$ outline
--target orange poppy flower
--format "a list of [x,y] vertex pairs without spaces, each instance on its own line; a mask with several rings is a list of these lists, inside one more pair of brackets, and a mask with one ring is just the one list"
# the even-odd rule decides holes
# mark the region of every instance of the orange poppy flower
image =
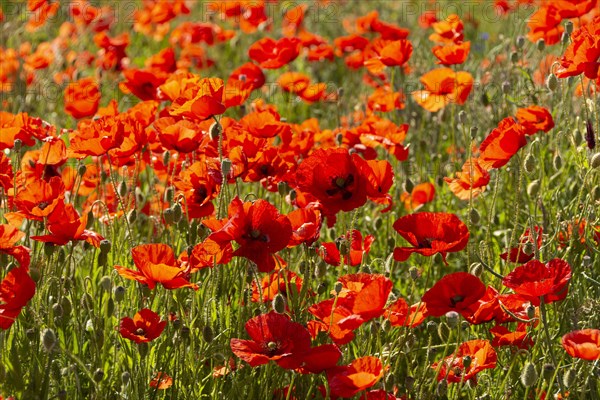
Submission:
[[420,78],[421,83],[425,86],[425,89],[412,92],[412,96],[415,102],[427,110],[432,112],[436,112],[452,102],[461,105],[465,103],[470,93],[473,86],[473,77],[467,72],[455,72],[449,68],[441,68],[430,71]]
[[224,246],[221,245],[213,240],[206,238],[205,240],[195,246],[188,260],[190,268],[190,272],[192,273],[204,268],[211,267],[218,265],[224,265],[229,263],[233,257],[233,249],[230,243]]
[[409,307],[405,300],[400,297],[385,310],[384,317],[389,320],[392,326],[407,326],[413,328],[423,323],[427,315],[428,315],[425,302],[421,302]]
[[50,215],[47,220],[47,228],[50,234],[41,236],[32,236],[31,239],[46,243],[51,243],[55,245],[64,245],[71,241],[84,240],[98,249],[100,247],[100,243],[104,238],[97,233],[90,230],[85,229],[87,224],[88,216],[86,212],[81,218],[72,204],[67,204],[60,204]]
[[[357,266],[361,264],[365,256],[369,253],[371,245],[375,239],[373,235],[366,235],[363,242],[363,237],[360,231],[356,230],[348,231],[348,232],[336,240],[336,243],[332,242],[321,243],[322,248],[319,252],[319,254],[328,265],[339,266],[341,262],[341,256],[343,255],[345,265],[353,266]],[[340,250],[338,247],[342,243],[346,244],[347,254],[340,254]]]
[[554,126],[554,122],[551,114],[547,109],[536,105],[533,105],[526,108],[520,108],[517,110],[516,117],[518,121],[524,128],[527,135],[532,135],[540,131],[549,132]]
[[479,165],[487,170],[499,168],[507,164],[515,153],[527,144],[524,127],[516,122],[512,117],[507,117],[500,122],[497,128],[493,129],[492,131],[480,145]]
[[528,331],[527,324],[520,322],[514,332],[510,330],[505,326],[501,325],[497,325],[489,330],[494,337],[492,341],[492,346],[496,347],[505,346],[514,346],[521,349],[529,349],[534,345],[534,341]]
[[202,121],[225,112],[226,108],[223,102],[224,81],[219,78],[202,78],[189,89],[182,93],[180,97],[176,98],[173,102],[170,112],[172,116],[181,116],[196,120]]
[[59,177],[52,177],[49,182],[36,179],[19,188],[17,195],[14,200],[15,205],[21,214],[26,218],[33,220],[41,221],[45,217],[49,216],[54,210],[57,207],[64,202],[65,188],[61,178]]
[[239,122],[249,133],[255,137],[264,139],[284,134],[284,132],[291,130],[289,126],[286,122],[281,122],[281,118],[278,113],[269,111],[262,111],[260,112],[252,112],[245,115]]
[[431,49],[436,58],[438,58],[437,64],[448,65],[455,65],[464,63],[469,54],[470,50],[470,42],[466,41],[458,44],[449,44],[442,46],[436,46]]
[[173,378],[168,375],[167,374],[162,372],[158,372],[155,377],[151,380],[150,385],[149,383],[150,387],[159,389],[160,390],[165,390],[171,387],[173,383]]
[[600,16],[596,16],[588,25],[582,26],[571,34],[571,42],[565,51],[564,55],[559,59],[560,66],[555,71],[556,76],[560,78],[565,78],[571,76],[577,76],[583,74],[590,79],[598,79],[600,68]]
[[0,186],[6,192],[13,187],[14,178],[14,174],[12,169],[11,160],[3,153],[5,152],[0,151]]
[[597,6],[598,0],[556,0],[551,3],[557,8],[560,15],[563,19],[578,18],[588,13]]
[[440,212],[433,213],[429,212],[421,212],[403,216],[396,221],[393,226],[396,231],[414,247],[396,247],[394,250],[394,258],[398,261],[406,261],[412,253],[416,253],[426,256],[432,256],[440,252],[445,263],[446,257],[448,252],[458,252],[465,248],[468,242],[469,236],[469,232],[466,226],[456,215],[448,213]]
[[200,218],[212,215],[214,208],[212,200],[216,198],[220,190],[222,182],[222,177],[218,164],[218,160],[202,157],[200,161],[195,162],[182,172],[175,178],[174,185],[177,189],[183,193],[185,200],[183,204],[186,208],[185,212],[190,219]]
[[554,2],[545,2],[528,20],[529,32],[527,36],[531,42],[536,42],[542,38],[546,44],[551,45],[558,43],[564,31],[564,27],[561,23],[563,18],[560,14],[558,9],[554,4]]
[[[488,340],[471,340],[461,344],[455,353],[447,357],[439,363],[434,363],[431,367],[435,369],[439,368],[438,381],[445,380],[450,383],[456,383],[470,381],[476,383],[476,375],[485,369],[492,369],[496,367],[497,361],[497,354]],[[468,356],[471,360],[470,364],[465,365],[464,361]]]
[[321,214],[318,210],[312,209],[295,209],[287,215],[292,227],[292,236],[288,244],[288,247],[295,247],[304,242],[308,247],[317,240],[319,239],[322,222]]
[[119,331],[122,337],[138,343],[147,343],[159,337],[166,326],[167,321],[161,321],[159,315],[149,309],[145,308],[135,314],[134,318],[125,317],[120,320]]
[[252,282],[252,295],[251,300],[254,302],[267,302],[272,301],[277,294],[282,294],[287,300],[288,294],[288,288],[297,294],[300,293],[303,283],[303,279],[295,273],[286,269],[284,270],[275,271],[268,275],[264,276],[261,280],[261,286],[260,291],[255,281]]
[[393,92],[389,86],[385,86],[376,89],[369,97],[367,104],[368,108],[373,111],[388,112],[392,111],[396,109],[400,110],[405,108],[405,96],[400,92]]
[[260,67],[268,69],[278,69],[296,59],[299,55],[301,43],[299,38],[293,37],[291,38],[285,37],[276,41],[269,37],[265,37],[251,45],[248,51],[248,54],[250,58],[258,63]]
[[154,289],[157,283],[161,283],[166,289],[175,289],[185,287],[190,287],[197,291],[198,285],[189,282],[189,273],[187,268],[178,265],[171,247],[164,244],[148,244],[139,246],[132,248],[132,254],[134,263],[138,271],[128,269],[115,264],[115,268],[120,275],[127,279],[135,280],[143,284],[147,285],[149,289]]
[[386,66],[390,67],[401,66],[407,63],[411,56],[413,51],[412,43],[408,40],[399,40],[391,41],[380,39],[376,39],[375,41],[371,42],[369,47],[365,51],[365,59],[364,64],[371,73],[380,73]]
[[354,396],[358,393],[375,385],[383,376],[384,372],[384,368],[380,359],[372,356],[368,356],[356,359],[346,366],[338,366],[327,370],[327,378],[330,390],[331,397],[338,397],[349,398]]
[[481,194],[485,189],[490,180],[490,175],[488,171],[482,167],[479,158],[470,158],[463,166],[461,172],[457,172],[455,178],[451,178],[445,177],[444,180],[448,185],[450,189],[456,196],[462,200],[468,200],[472,197],[475,198]]
[[164,117],[154,121],[154,126],[159,133],[158,137],[163,146],[167,149],[171,150],[175,150],[181,153],[190,153],[198,149],[201,143],[203,136],[207,133],[207,129],[203,129],[198,123],[188,120],[178,120],[172,117]]
[[425,182],[414,186],[414,187],[410,194],[407,192],[402,193],[400,199],[404,204],[406,211],[413,212],[417,210],[427,203],[433,201],[435,194],[435,186],[429,182]]
[[596,329],[584,329],[582,330],[573,331],[563,336],[561,340],[562,345],[565,350],[570,356],[592,361],[600,359],[600,330]]
[[28,272],[29,265],[21,265],[21,266],[10,270],[6,275],[0,284],[0,329],[5,330],[11,327],[21,311],[35,294],[36,284],[30,276]]
[[125,132],[125,127],[123,121],[119,118],[112,116],[105,116],[92,120],[83,120],[79,122],[77,130],[73,131],[70,135],[70,146],[67,152],[67,156],[82,159],[88,156],[96,156],[105,155],[109,150],[117,148],[123,143]]
[[64,94],[65,112],[77,119],[93,116],[97,111],[100,99],[100,89],[97,82],[94,78],[90,77],[81,79],[75,82],[70,83],[67,87]]
[[431,25],[435,31],[429,37],[430,41],[443,43],[461,43],[464,38],[464,25],[459,16],[455,14],[450,14],[445,20],[434,22]]

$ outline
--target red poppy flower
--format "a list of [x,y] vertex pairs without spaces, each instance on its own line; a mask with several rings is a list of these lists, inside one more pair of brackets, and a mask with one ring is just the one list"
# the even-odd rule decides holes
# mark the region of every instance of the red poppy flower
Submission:
[[104,116],[97,119],[91,120],[83,120],[79,122],[77,130],[73,131],[70,135],[70,146],[67,152],[67,156],[82,159],[88,156],[98,156],[106,154],[109,150],[117,148],[122,145],[125,135],[125,126],[122,120],[115,116]]
[[318,210],[312,209],[298,209],[291,212],[287,215],[292,227],[292,236],[288,245],[288,247],[294,247],[304,242],[308,247],[309,246],[319,239],[322,222],[321,214]]
[[258,63],[260,67],[268,69],[277,69],[289,63],[298,57],[300,51],[301,43],[300,39],[293,37],[291,38],[285,37],[276,41],[269,37],[265,37],[251,45],[248,51],[248,54],[250,58]]
[[392,326],[402,326],[415,327],[423,323],[428,313],[426,307],[426,303],[422,302],[412,305],[414,306],[409,307],[405,300],[400,297],[385,310],[384,317],[389,320]]
[[190,153],[198,149],[201,143],[203,137],[207,131],[202,129],[200,125],[190,120],[177,120],[172,117],[164,117],[154,121],[154,126],[159,133],[158,137],[165,148],[171,150],[175,150],[181,153]]
[[489,330],[494,337],[492,341],[492,346],[496,347],[505,346],[513,346],[522,349],[528,349],[533,346],[534,342],[527,328],[527,324],[520,322],[514,332],[510,330],[505,326],[501,325],[497,325]]
[[277,294],[282,294],[286,299],[288,290],[297,292],[296,294],[300,293],[303,283],[303,279],[295,273],[287,269],[272,272],[261,279],[261,286],[260,291],[255,281],[252,282],[252,301],[257,302],[261,301],[266,302],[272,301]]
[[0,151],[0,188],[3,188],[6,193],[7,191],[13,187],[14,178],[14,174],[12,169],[11,160],[3,153],[5,152]]
[[600,359],[600,330],[596,329],[584,329],[571,332],[563,336],[561,340],[562,346],[570,356],[592,361]]
[[410,194],[407,192],[402,193],[400,199],[404,204],[405,209],[410,212],[415,211],[422,207],[426,203],[433,201],[435,194],[435,186],[428,182],[415,185]]
[[[438,381],[446,380],[450,383],[456,383],[469,381],[476,382],[476,375],[484,369],[492,369],[496,367],[497,361],[497,355],[491,344],[486,340],[471,340],[461,344],[456,352],[439,363],[432,364],[432,368],[436,369],[439,367]],[[465,358],[470,357],[470,364],[465,367]]]
[[21,266],[10,270],[6,275],[0,284],[0,329],[6,330],[13,324],[20,313],[22,308],[26,306],[30,299],[34,296],[36,288],[35,283],[28,273],[28,265],[21,265]]
[[[340,244],[346,251],[344,255],[344,264],[351,266],[357,266],[361,264],[364,257],[369,253],[371,245],[375,239],[373,235],[366,235],[363,242],[363,237],[360,231],[356,230],[352,230],[341,236],[338,240]],[[334,242],[321,243],[324,249],[320,255],[326,263],[335,266],[340,266],[341,258],[340,250]]]
[[503,260],[507,260],[511,262],[520,263],[525,263],[533,259],[535,254],[532,250],[529,254],[525,253],[525,246],[529,243],[537,243],[537,248],[540,249],[542,244],[543,236],[542,237],[543,231],[542,227],[535,226],[533,235],[529,227],[525,232],[520,238],[518,248],[512,248],[507,252],[501,254],[500,256]]
[[373,93],[369,96],[367,104],[369,110],[384,112],[388,112],[392,111],[396,109],[404,109],[405,105],[405,96],[400,92],[395,92],[391,90],[389,86],[385,86],[376,89]]
[[302,356],[302,362],[300,367],[296,368],[296,371],[304,374],[309,373],[318,374],[331,368],[335,367],[342,354],[338,347],[333,344],[326,344],[312,348]]
[[122,318],[120,322],[119,331],[122,337],[133,341],[137,343],[147,343],[159,337],[166,326],[167,321],[161,321],[159,315],[149,309],[145,308],[136,313],[133,319],[126,317]]
[[477,303],[486,294],[486,288],[482,281],[477,277],[469,273],[463,272],[456,272],[444,276],[429,289],[422,297],[422,301],[426,303],[427,309],[429,315],[438,317],[444,315],[450,311],[454,311],[465,316],[469,316],[472,312],[471,306]]
[[435,46],[431,49],[436,58],[438,58],[437,64],[448,65],[456,65],[464,63],[469,54],[470,50],[470,42],[466,41],[458,44],[449,44],[442,46]]
[[497,128],[493,129],[492,131],[481,144],[479,150],[480,150],[479,163],[485,169],[492,169],[499,168],[505,165],[509,162],[513,155],[517,153],[519,149],[523,147],[527,144],[524,127],[516,122],[512,117],[507,117],[500,122]]
[[548,132],[554,127],[554,122],[552,116],[548,110],[539,106],[533,105],[526,108],[518,108],[516,115],[518,121],[525,129],[525,134],[532,135],[539,131]]
[[530,41],[535,43],[542,38],[546,44],[551,45],[558,43],[564,30],[564,28],[561,23],[563,18],[560,14],[558,9],[554,4],[554,2],[545,2],[528,20],[529,32],[527,36]]
[[166,289],[175,289],[185,287],[190,287],[197,291],[198,285],[189,282],[188,278],[189,274],[186,268],[178,265],[171,247],[164,244],[148,244],[139,246],[132,248],[132,254],[135,266],[137,267],[138,271],[125,268],[121,266],[115,265],[115,268],[120,275],[127,279],[136,280],[141,283],[147,285],[150,289],[154,289],[157,283],[161,283]]
[[401,66],[407,63],[411,56],[413,51],[412,43],[408,40],[397,40],[391,41],[380,39],[376,39],[375,41],[371,42],[369,47],[365,51],[365,59],[364,64],[370,72],[375,74],[383,71],[385,67]]
[[384,371],[383,365],[380,359],[372,356],[368,356],[356,359],[346,366],[335,367],[327,370],[327,379],[329,384],[331,397],[335,397],[348,398],[352,397],[361,391],[365,390],[373,386],[383,377]]
[[264,85],[265,81],[265,77],[263,72],[260,67],[250,62],[247,62],[234,70],[229,77],[230,81],[232,79],[236,81],[242,82],[247,85],[253,90],[259,89]]
[[466,247],[469,237],[469,232],[466,226],[456,215],[448,213],[440,212],[433,213],[429,212],[422,212],[407,215],[398,219],[393,226],[396,231],[414,247],[396,247],[394,250],[394,258],[398,261],[406,261],[412,253],[416,253],[426,256],[431,256],[440,252],[445,263],[447,253],[460,251]]
[[461,43],[464,38],[464,25],[459,16],[455,14],[450,14],[445,20],[434,22],[431,25],[435,31],[429,37],[430,41],[443,43]]
[[600,66],[600,16],[597,16],[587,25],[582,26],[571,34],[571,43],[567,48],[563,56],[559,59],[560,67],[556,69],[555,73],[557,77],[562,78],[584,74],[588,79],[595,79],[599,76]]
[[570,265],[565,261],[561,259],[553,259],[545,264],[537,260],[533,260],[523,265],[516,268],[503,278],[503,284],[507,287],[513,289],[515,293],[536,298],[543,297],[543,301],[548,304],[557,301],[563,300],[566,296],[568,292],[568,285],[572,275]]
[[84,78],[69,84],[64,94],[65,112],[77,119],[92,116],[95,114],[98,108],[100,97],[99,85],[94,78]]
[[231,339],[230,346],[234,354],[254,367],[265,364],[272,360],[276,362],[280,367],[287,369],[294,369],[301,366],[303,357],[311,348],[311,339],[308,330],[300,324],[291,321],[286,315],[271,312],[259,315],[246,322],[245,329],[252,340]]
[[224,265],[230,262],[233,256],[233,249],[230,242],[224,246],[208,238],[205,239],[205,240],[195,246],[188,260],[190,268],[190,274],[204,268],[211,267],[218,265]]
[[461,105],[465,103],[470,93],[473,86],[473,78],[467,71],[455,72],[449,68],[441,68],[430,71],[419,78],[425,89],[412,92],[413,99],[422,107],[431,112],[436,112],[443,108],[450,103],[455,103]]
[[29,219],[40,221],[45,217],[49,216],[59,204],[64,203],[65,187],[60,177],[52,177],[49,182],[36,179],[19,188],[17,195],[14,202],[20,213],[25,217]]
[[216,198],[220,190],[222,179],[220,168],[217,159],[212,159],[202,156],[195,162],[182,172],[175,178],[174,185],[186,199],[183,204],[186,208],[186,214],[191,219],[202,218],[213,214],[214,210],[214,206],[212,200]]
[[455,178],[444,177],[444,180],[448,185],[451,191],[461,200],[468,200],[472,197],[475,198],[481,194],[485,189],[490,180],[490,174],[481,164],[479,158],[471,158],[464,163],[461,172],[457,172]]
[[347,149],[341,148],[332,148],[328,149],[318,149],[310,156],[302,161],[296,172],[296,182],[300,190],[311,194],[318,200],[324,209],[326,214],[335,214],[339,211],[350,211],[365,204],[367,199],[367,186],[363,171],[369,168],[365,161],[356,154],[350,155]]
[[209,220],[202,222],[214,232],[208,237],[218,243],[225,243],[235,240],[239,245],[238,249],[234,252],[234,256],[244,257],[254,262],[261,272],[269,272],[276,268],[276,264],[273,255],[287,246],[292,235],[291,223],[285,215],[280,215],[276,207],[264,200],[260,199],[253,203],[249,202],[244,203],[237,197],[231,201],[229,208],[229,218],[224,221]]
[[80,217],[72,203],[59,205],[50,215],[47,220],[47,228],[50,234],[41,236],[32,236],[31,239],[47,243],[51,243],[57,245],[64,245],[71,241],[84,240],[90,244],[98,248],[101,242],[104,238],[97,233],[86,229],[88,217],[87,213]]

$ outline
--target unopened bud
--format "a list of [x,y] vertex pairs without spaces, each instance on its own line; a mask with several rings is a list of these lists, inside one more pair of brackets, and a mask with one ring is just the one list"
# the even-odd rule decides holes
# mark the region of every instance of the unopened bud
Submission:
[[445,397],[447,393],[448,388],[448,384],[446,380],[441,380],[443,381],[438,382],[436,389],[436,394],[441,397]]
[[137,210],[135,209],[133,209],[128,212],[127,217],[128,222],[131,224],[135,223],[135,222],[137,218]]
[[476,208],[472,208],[469,213],[469,216],[471,223],[477,225],[480,221],[480,215]]
[[467,355],[463,357],[463,364],[465,371],[469,370],[470,367],[472,363],[472,358],[468,355]]
[[87,169],[85,165],[82,164],[78,166],[78,171],[77,171],[79,176],[81,177],[86,173]]
[[483,272],[483,266],[482,264],[478,262],[473,262],[475,263],[472,263],[469,269],[469,273],[470,273],[475,276],[480,277],[482,277],[481,276]]
[[96,369],[93,375],[93,380],[96,382],[100,382],[102,381],[104,377],[104,373],[102,369],[98,368],[99,369]]
[[527,192],[528,196],[532,198],[537,196],[537,195],[539,192],[540,187],[540,183],[539,180],[533,180],[527,187]]
[[465,124],[467,119],[467,113],[463,110],[461,110],[458,115],[458,120],[461,124]]
[[522,49],[524,47],[525,43],[525,37],[521,36],[518,36],[516,39],[516,40],[515,44],[518,49]]
[[460,318],[459,314],[455,311],[450,311],[445,314],[446,320],[446,322],[451,329],[456,327],[458,325]]
[[110,251],[112,246],[111,242],[107,239],[103,239],[100,243],[100,251],[105,254],[109,252]]
[[591,167],[595,169],[600,168],[600,153],[597,153],[593,155],[590,161],[590,163]]
[[529,319],[533,319],[535,316],[535,306],[534,306],[530,304],[526,309],[526,314],[528,318]]
[[535,157],[530,152],[525,158],[523,165],[525,172],[530,175],[534,173],[535,171],[536,166],[536,162]]
[[112,284],[111,279],[109,276],[103,276],[100,281],[100,287],[105,291],[110,291],[111,289]]
[[570,20],[566,20],[564,27],[565,27],[565,32],[570,35],[573,31],[574,24],[573,26],[573,24]]
[[124,371],[121,375],[121,381],[123,385],[127,385],[129,383],[131,376],[129,372],[128,371]]
[[163,154],[163,164],[165,167],[169,165],[171,155],[169,151],[165,151]]
[[404,188],[406,192],[411,193],[414,188],[414,184],[410,178],[406,178],[405,185],[404,183]]
[[516,52],[512,52],[510,56],[510,59],[513,64],[517,64],[519,60],[519,54]]
[[520,378],[522,383],[525,387],[530,387],[534,386],[537,382],[538,378],[538,374],[535,365],[529,362],[527,362],[522,370]]
[[221,171],[224,178],[226,179],[226,178],[229,174],[231,170],[232,164],[231,160],[227,159],[223,159],[221,163]]
[[42,332],[42,342],[44,349],[48,352],[52,351],[52,350],[56,344],[57,340],[55,332],[52,329],[48,328]]
[[173,222],[178,223],[180,220],[181,222],[182,215],[183,213],[181,205],[179,203],[175,203],[172,207],[173,215]]
[[174,189],[172,186],[165,188],[164,196],[164,200],[166,203],[170,203],[173,201],[174,195]]
[[336,294],[338,294],[342,291],[343,287],[343,284],[340,282],[336,282],[334,286],[334,290]]
[[553,379],[556,369],[554,365],[549,363],[547,363],[543,365],[542,370],[542,375],[544,379],[548,382],[549,382]]
[[420,275],[421,275],[417,267],[415,266],[411,266],[409,269],[409,274],[412,280],[416,280],[419,279]]
[[272,307],[275,312],[279,314],[283,314],[285,312],[286,306],[286,302],[284,297],[281,293],[277,293],[274,297],[272,303]]
[[505,94],[509,94],[511,90],[511,83],[507,81],[503,82],[501,87],[502,89],[502,93]]
[[211,139],[214,140],[218,139],[218,138],[222,132],[222,128],[221,124],[215,121],[210,127],[209,130],[209,134]]
[[559,153],[556,153],[553,159],[553,166],[556,171],[559,171],[562,167],[562,158]]
[[204,340],[208,343],[211,343],[214,339],[214,332],[210,325],[205,325],[202,331],[202,335]]
[[128,189],[127,183],[123,180],[119,185],[118,190],[118,192],[121,197],[125,197],[127,195]]
[[537,48],[540,52],[545,50],[546,44],[544,39],[540,39],[536,42],[536,46]]
[[125,292],[125,288],[122,286],[117,286],[113,289],[113,293],[114,299],[116,302],[121,302],[124,298]]
[[547,78],[546,81],[546,85],[549,90],[553,92],[557,89],[558,85],[558,79],[555,75],[551,73]]
[[474,126],[470,128],[470,136],[471,140],[475,140],[477,136],[478,132],[478,128],[475,126]]
[[563,383],[566,388],[568,388],[572,386],[577,377],[577,373],[574,369],[570,369],[566,371],[566,372],[563,376]]

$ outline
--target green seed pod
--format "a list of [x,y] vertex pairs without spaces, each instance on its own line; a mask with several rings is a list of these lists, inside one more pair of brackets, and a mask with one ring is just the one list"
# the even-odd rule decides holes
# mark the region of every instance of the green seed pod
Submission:
[[202,331],[202,335],[204,340],[208,343],[211,343],[214,339],[214,332],[210,325],[205,325]]
[[297,197],[297,192],[293,189],[291,190],[290,191],[289,195],[290,201],[294,202]]
[[535,180],[531,182],[530,182],[528,186],[527,187],[527,193],[529,197],[533,198],[537,196],[539,192],[540,188],[540,184],[539,180]]
[[124,299],[125,293],[125,288],[122,286],[116,286],[113,290],[113,295],[116,302],[120,302]]
[[47,352],[51,352],[56,344],[57,340],[55,332],[51,329],[50,328],[46,328],[42,333],[42,344],[44,348]]
[[30,276],[34,282],[38,283],[39,282],[41,278],[41,274],[39,269],[36,267],[30,267],[30,272],[29,270]]
[[373,222],[373,225],[375,229],[376,230],[382,229],[381,228],[383,224],[383,220],[382,218],[378,216]]
[[63,296],[61,300],[61,307],[63,312],[63,316],[67,317],[71,314],[72,310],[72,306],[71,302],[67,297]]
[[534,386],[537,382],[538,378],[538,374],[535,366],[533,363],[527,362],[524,367],[521,373],[520,379],[522,384],[526,387],[530,387]]
[[565,26],[565,32],[570,35],[572,34],[574,26],[572,22],[570,20],[566,20],[565,23],[564,28]]
[[284,297],[281,293],[277,293],[274,297],[272,303],[272,307],[275,312],[279,314],[283,314],[285,312],[286,306],[286,301]]
[[106,303],[105,308],[105,316],[112,316],[114,311],[115,306],[114,301],[112,297],[109,297]]
[[411,179],[407,177],[404,184],[404,190],[409,193],[411,193],[414,188],[414,184]]
[[163,154],[162,161],[164,166],[168,166],[170,161],[170,157],[171,155],[169,151],[165,151]]
[[183,213],[181,205],[179,203],[175,203],[172,207],[173,215],[173,222],[175,223],[179,223],[181,220]]
[[458,120],[461,124],[465,124],[467,119],[467,115],[466,111],[462,110],[461,110],[458,115]]
[[327,285],[324,283],[320,283],[317,288],[317,293],[320,295],[324,294],[327,290]]
[[338,294],[342,291],[343,287],[343,284],[340,282],[336,282],[334,285],[334,290],[336,294]]
[[52,306],[52,310],[54,317],[58,318],[62,318],[63,314],[63,312],[62,305],[59,303],[54,303]]
[[477,136],[478,132],[478,127],[474,126],[470,128],[470,136],[471,140],[475,140]]
[[230,160],[226,158],[222,160],[221,165],[221,171],[223,176],[226,177],[228,176],[231,170],[232,164],[231,160]]
[[122,181],[121,181],[118,187],[118,192],[121,197],[125,197],[127,195],[128,191],[128,186],[126,181],[124,180]]
[[282,196],[286,196],[289,192],[290,188],[288,184],[287,183],[282,181],[283,182],[279,182],[277,186],[279,195]]
[[536,168],[537,163],[533,154],[529,153],[528,154],[525,158],[523,165],[525,172],[530,175],[534,173]]
[[324,277],[327,271],[327,266],[323,261],[319,261],[317,264],[315,271],[315,275],[317,279]]
[[438,328],[438,324],[434,321],[428,321],[426,324],[426,328],[428,332],[433,333],[433,332],[437,332]]
[[563,383],[566,388],[568,388],[572,386],[575,381],[577,377],[577,373],[574,369],[570,369],[566,371],[566,372],[563,376]]
[[526,312],[528,319],[531,319],[535,317],[535,306],[534,306],[530,304],[526,309]]

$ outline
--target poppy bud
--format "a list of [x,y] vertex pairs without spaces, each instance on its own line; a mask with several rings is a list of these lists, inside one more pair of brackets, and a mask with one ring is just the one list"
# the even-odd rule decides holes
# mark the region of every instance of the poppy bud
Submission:
[[438,396],[442,397],[446,396],[448,388],[448,384],[446,380],[443,380],[437,383],[436,392]]
[[582,263],[583,267],[588,268],[592,265],[591,258],[589,255],[584,255],[582,259]]
[[173,209],[169,208],[168,208],[163,211],[163,217],[165,221],[166,225],[171,225],[174,221],[174,214]]
[[474,126],[470,128],[470,134],[471,140],[475,140],[478,132],[478,128],[475,126]]
[[476,208],[472,208],[469,213],[470,222],[473,224],[477,225],[480,221],[480,215]]
[[519,60],[519,54],[516,52],[512,52],[510,56],[510,59],[513,64],[517,64]]
[[315,275],[317,278],[321,278],[326,275],[327,270],[327,266],[323,262],[319,262],[315,270]]
[[545,41],[544,39],[540,39],[536,42],[536,46],[539,51],[544,51],[546,46]]
[[103,276],[100,281],[100,285],[102,289],[106,291],[110,291],[112,285],[111,278],[108,276]]
[[426,325],[426,329],[431,333],[436,332],[437,330],[437,323],[434,321],[428,321]]
[[129,372],[128,371],[124,371],[121,375],[121,381],[123,385],[127,385],[129,383],[131,376]]
[[55,248],[55,246],[51,243],[44,243],[44,253],[47,258],[51,257],[54,252]]
[[481,276],[483,272],[483,268],[482,264],[478,262],[473,262],[475,263],[472,263],[469,269],[469,273],[478,277],[482,277]]
[[272,303],[272,307],[275,312],[279,314],[283,314],[285,311],[286,305],[286,301],[284,297],[281,293],[277,293],[274,297]]
[[526,309],[526,314],[529,320],[535,317],[535,306],[534,306],[530,304]]
[[579,129],[574,129],[572,133],[574,143],[577,145],[581,144],[583,138]]
[[414,188],[414,184],[411,179],[407,177],[404,184],[404,190],[409,193],[411,193]]
[[343,288],[343,284],[340,282],[336,282],[334,285],[334,290],[337,296],[341,292]]
[[204,340],[208,343],[211,343],[214,339],[214,332],[210,325],[205,325],[202,331],[202,335]]
[[115,304],[114,306],[114,301],[112,297],[109,297],[107,301],[104,309],[105,313],[105,316],[109,317],[113,315]]
[[409,269],[409,274],[412,280],[415,281],[419,278],[421,274],[416,266],[411,266]]
[[290,189],[288,184],[285,182],[279,182],[277,186],[278,190],[278,193],[281,195],[279,196],[284,196],[288,194]]
[[445,314],[446,320],[446,322],[451,329],[456,327],[458,324],[460,319],[459,318],[459,314],[455,311],[450,311]]
[[592,122],[589,118],[586,123],[586,132],[585,139],[587,143],[589,149],[592,150],[594,149],[596,144],[595,139],[595,134],[593,128]]
[[387,241],[388,248],[392,249],[393,248],[395,247],[396,242],[394,237],[389,237]]
[[127,215],[127,219],[130,224],[132,224],[136,221],[137,217],[137,213],[136,209],[133,209],[129,211]]
[[143,342],[138,344],[138,351],[141,358],[145,358],[148,353],[148,343]]
[[232,164],[231,160],[230,160],[226,158],[222,160],[221,165],[221,170],[223,177],[227,177],[229,174],[231,170]]
[[173,222],[178,223],[180,220],[181,222],[182,214],[182,208],[180,204],[179,203],[175,203],[171,208],[172,208],[173,214]]
[[515,44],[518,49],[522,49],[524,47],[525,43],[525,38],[522,36],[518,36],[516,39]]
[[557,89],[558,85],[558,78],[552,73],[547,77],[546,81],[546,85],[549,90],[553,92]]
[[530,152],[525,158],[523,166],[526,173],[530,175],[534,173],[535,172],[536,162],[535,157]]
[[543,365],[542,370],[542,375],[544,379],[548,382],[550,382],[554,376],[556,369],[554,365],[549,363],[547,363]]
[[60,303],[54,303],[52,306],[52,310],[54,317],[58,317],[59,318],[63,316],[63,311],[62,307]]
[[297,192],[293,189],[291,190],[290,190],[289,194],[289,198],[291,202],[295,201],[297,197]]
[[222,127],[220,123],[215,121],[210,127],[209,130],[209,134],[211,139],[214,140],[218,139],[218,138],[222,132]]
[[65,316],[69,316],[72,310],[72,306],[70,300],[66,297],[63,296],[61,302],[61,306],[63,315]]
[[41,278],[41,274],[39,269],[36,267],[30,267],[30,276],[34,282],[38,283]]
[[539,192],[540,187],[540,183],[539,180],[533,180],[527,187],[527,193],[529,197],[536,197]]
[[164,166],[168,166],[170,161],[170,157],[171,155],[169,151],[165,151],[163,154],[163,160],[162,158],[163,164]]
[[54,347],[56,344],[57,340],[55,332],[52,329],[48,328],[42,332],[42,344],[44,348],[47,352],[51,352]]
[[509,94],[511,89],[511,85],[510,82],[506,81],[504,82],[503,82],[501,87],[502,89],[502,93],[505,94]]
[[36,338],[37,337],[36,330],[32,328],[30,328],[26,330],[26,336],[29,341],[34,341]]
[[111,242],[107,239],[105,239],[100,242],[100,252],[103,253],[108,253],[111,249]]
[[339,87],[341,88],[338,88],[337,93],[338,101],[343,97],[344,93],[345,92],[343,87]]
[[593,155],[590,162],[591,167],[595,169],[600,167],[600,153],[597,153]]
[[472,359],[469,355],[467,355],[462,358],[464,369],[467,370],[469,369],[472,363]]
[[174,195],[174,188],[171,186],[165,189],[164,197],[164,201],[167,203],[171,203],[173,201]]
[[383,221],[381,217],[377,217],[373,222],[373,223],[375,230],[379,230],[382,226],[383,225]]
[[336,142],[338,145],[342,145],[344,136],[343,135],[342,133],[338,133],[336,136]]
[[19,152],[21,149],[22,145],[22,141],[19,139],[15,139],[14,142],[13,148],[15,152]]
[[537,382],[538,378],[538,374],[534,364],[527,362],[522,370],[520,378],[522,383],[525,387],[530,387],[534,386]]
[[569,20],[568,19],[565,23],[564,28],[565,26],[565,32],[569,35],[571,35],[573,31],[574,26],[573,23]]
[[565,31],[565,32],[562,33],[561,40],[561,44],[566,45],[568,45],[570,41],[570,34]]
[[389,331],[391,328],[391,324],[389,320],[385,318],[381,324],[381,329],[385,332],[389,332]]
[[563,376],[563,383],[566,388],[567,388],[571,387],[575,380],[577,376],[577,374],[575,370],[574,369],[570,369],[566,371],[566,372]]
[[81,177],[85,174],[87,170],[86,165],[81,164],[81,165],[78,166],[77,174]]
[[524,254],[529,255],[533,254],[535,249],[534,250],[534,245],[532,242],[528,242],[524,244],[523,249]]
[[99,369],[96,369],[93,375],[93,380],[98,383],[102,381],[104,377],[104,373],[102,369],[98,368]]
[[121,181],[118,188],[118,192],[121,197],[125,197],[127,195],[128,189],[127,184],[125,180]]
[[324,283],[320,283],[317,288],[317,293],[320,295],[326,292],[327,288],[327,285]]
[[461,124],[465,124],[466,122],[467,117],[467,113],[463,110],[461,110],[458,115],[458,120]]
[[553,166],[556,171],[559,171],[562,167],[562,158],[559,153],[556,153],[553,159]]
[[116,286],[113,290],[113,294],[115,301],[120,302],[124,299],[125,292],[125,288],[122,286]]

